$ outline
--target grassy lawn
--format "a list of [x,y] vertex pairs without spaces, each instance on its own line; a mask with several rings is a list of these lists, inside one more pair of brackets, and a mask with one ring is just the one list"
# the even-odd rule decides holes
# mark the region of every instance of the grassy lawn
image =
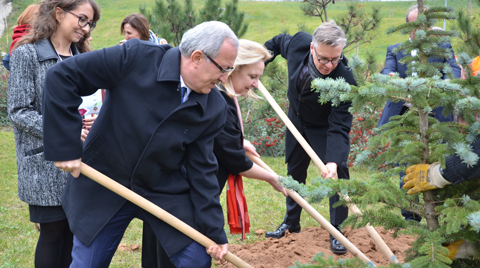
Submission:
[[[0,196],[0,267],[33,267],[34,252],[39,233],[30,221],[27,204],[19,200],[17,196],[16,162],[13,132],[7,131],[0,131],[0,187],[1,191]],[[241,241],[241,235],[228,235],[231,244],[251,243],[264,239],[264,235],[260,236],[255,234],[254,230],[261,229],[269,231],[274,230],[283,219],[285,211],[284,196],[274,190],[269,184],[255,180],[245,179],[244,184],[249,208],[249,212],[252,228],[245,241]],[[110,267],[140,267],[141,251],[137,250],[132,252],[117,250]],[[141,236],[142,222],[135,219],[129,226],[121,243],[130,246],[137,244],[141,246]],[[264,158],[263,160],[273,169],[280,174],[286,175],[286,166],[283,158]],[[309,214],[303,213],[300,224],[304,227],[320,226]],[[325,218],[329,219],[328,200],[313,205]],[[309,169],[309,179],[318,177],[320,173],[316,167],[312,165]],[[367,178],[367,173],[353,169],[352,176]],[[222,206],[225,207],[225,193],[221,195]],[[224,228],[229,232],[228,224]]]

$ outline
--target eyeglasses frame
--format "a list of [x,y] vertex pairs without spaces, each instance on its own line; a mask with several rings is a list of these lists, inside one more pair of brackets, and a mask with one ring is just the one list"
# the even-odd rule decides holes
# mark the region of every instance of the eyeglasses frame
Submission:
[[326,60],[328,59],[320,59],[318,56],[317,52],[315,48],[313,48],[316,57],[318,62],[321,64],[328,64],[328,62],[331,62],[333,66],[334,65],[338,64],[339,62],[343,60],[343,51],[341,55],[338,59]]
[[231,67],[227,69],[225,69],[222,67],[209,56],[202,51],[202,52],[210,61],[216,65],[216,67],[220,70],[222,74],[231,72],[235,70],[235,67]]
[[96,27],[96,23],[92,21],[90,23],[87,19],[87,22],[82,26],[80,22],[83,19],[85,19],[85,17],[78,15],[70,11],[66,10],[64,10],[64,11],[69,13],[77,17],[78,17],[79,21],[78,19],[78,25],[82,28],[86,27],[88,24],[90,28],[89,30],[90,32]]

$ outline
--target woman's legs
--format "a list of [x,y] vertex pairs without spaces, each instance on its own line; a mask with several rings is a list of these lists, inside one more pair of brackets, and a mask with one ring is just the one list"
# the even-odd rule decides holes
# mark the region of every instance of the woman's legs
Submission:
[[35,268],[48,268],[53,267],[68,268],[72,260],[71,253],[73,242],[73,235],[69,228],[68,221],[66,219],[48,223],[41,223],[40,234],[36,247],[35,258]]

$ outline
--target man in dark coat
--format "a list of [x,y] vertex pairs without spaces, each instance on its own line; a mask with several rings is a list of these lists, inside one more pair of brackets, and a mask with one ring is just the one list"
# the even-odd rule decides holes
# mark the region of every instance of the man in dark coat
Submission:
[[[404,51],[399,51],[394,54],[394,50],[400,45],[398,44],[387,47],[387,53],[384,67],[380,73],[387,75],[392,75],[397,72],[401,78],[406,78],[407,74],[408,64],[402,63],[400,62],[406,55]],[[390,117],[403,114],[408,108],[408,103],[402,102],[395,102],[387,101],[382,113],[378,126],[381,126],[389,122]],[[456,62],[454,52],[450,43],[446,43],[444,44],[439,44],[440,47],[449,49],[451,52],[451,58],[447,59],[443,58],[430,58],[429,63],[448,63],[452,69],[453,78],[460,78],[461,74],[461,70]],[[442,115],[443,108],[439,107],[432,111],[433,115],[441,122],[453,121],[453,116],[446,116]],[[412,22],[417,20],[418,14],[418,9],[416,5],[414,5],[407,11],[406,22]],[[441,70],[440,71],[443,75],[443,79],[448,79],[448,75]],[[414,32],[411,32],[410,38],[415,38]]]
[[[407,56],[404,51],[393,52],[400,45],[398,44],[387,47],[387,53],[385,62],[385,66],[380,73],[387,75],[392,75],[397,72],[401,78],[407,78],[407,64],[401,63],[400,60]],[[389,100],[386,103],[379,121],[378,127],[379,127],[389,122],[390,118],[393,116],[403,115],[408,109],[409,104],[404,102],[393,102]],[[430,58],[429,63],[448,63],[451,67],[454,78],[460,78],[461,74],[461,68],[457,65],[452,47],[450,43],[443,44],[439,44],[440,47],[450,49],[451,59],[439,58]],[[443,107],[438,107],[432,110],[432,115],[441,122],[448,122],[453,121],[453,115],[443,115]],[[406,22],[416,21],[418,16],[418,9],[416,5],[414,5],[407,10]],[[410,220],[421,221],[421,217],[418,215],[401,209],[401,213],[407,221]],[[443,75],[443,79],[448,79],[448,75],[441,70],[440,71]],[[415,38],[415,32],[411,32],[410,38]],[[403,181],[400,179],[400,187],[403,187]],[[403,177],[405,174],[401,172],[399,177]],[[412,54],[417,52],[413,51]]]
[[[350,148],[349,134],[352,122],[352,115],[347,111],[352,103],[346,102],[333,107],[331,103],[322,104],[318,103],[319,93],[313,91],[311,87],[312,80],[316,78],[344,78],[350,85],[356,85],[352,72],[347,67],[348,62],[342,52],[346,42],[345,35],[342,29],[333,22],[325,22],[316,29],[313,36],[302,31],[293,36],[286,34],[277,35],[265,43],[266,47],[273,52],[273,60],[278,54],[287,60],[289,80],[288,97],[290,105],[288,113],[289,118],[309,143],[318,156],[325,162],[329,172],[322,173],[322,177],[336,177],[344,179],[349,179],[348,168],[346,164]],[[286,140],[286,161],[288,165],[288,174],[301,183],[305,183],[307,175],[307,169],[311,160],[307,154],[291,133],[287,129]],[[288,196],[286,201],[287,211],[284,221],[276,231],[266,233],[266,237],[278,238],[283,237],[286,231],[293,232],[300,232],[300,216],[302,208],[292,199]],[[348,209],[344,207],[333,208],[332,205],[339,199],[338,194],[330,199],[330,218],[332,225],[337,227],[348,217]],[[330,239],[332,251],[337,254],[345,254],[347,249],[331,236]]]
[[[62,197],[62,203],[74,235],[73,262],[71,267],[108,267],[125,230],[132,219],[137,217],[149,224],[172,262],[178,267],[210,267],[211,257],[221,260],[228,251],[222,208],[219,202],[219,191],[216,176],[217,162],[213,153],[213,138],[222,131],[226,118],[226,104],[215,85],[221,81],[226,81],[227,72],[231,71],[238,51],[238,39],[226,24],[219,22],[206,22],[190,30],[184,35],[179,48],[136,40],[131,40],[123,45],[83,54],[64,61],[49,70],[46,77],[44,95],[44,135],[45,159],[54,161],[57,167],[71,173]],[[80,174],[80,161],[84,162],[157,205],[205,235],[218,244],[208,249],[209,256],[203,247],[172,227],[102,186]],[[83,124],[77,109],[82,97],[94,93],[99,87],[109,90],[104,105],[83,146],[77,136]]]

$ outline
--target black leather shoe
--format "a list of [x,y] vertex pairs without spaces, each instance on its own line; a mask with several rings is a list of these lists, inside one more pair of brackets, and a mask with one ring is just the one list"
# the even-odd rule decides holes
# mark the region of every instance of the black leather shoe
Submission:
[[269,238],[278,238],[276,239],[282,238],[287,230],[291,233],[296,233],[300,232],[300,225],[288,225],[284,223],[282,223],[278,228],[276,231],[268,232],[265,235],[265,237]]
[[331,246],[330,250],[335,254],[340,255],[346,254],[347,253],[347,249],[337,240],[331,235],[330,236],[330,242]]

